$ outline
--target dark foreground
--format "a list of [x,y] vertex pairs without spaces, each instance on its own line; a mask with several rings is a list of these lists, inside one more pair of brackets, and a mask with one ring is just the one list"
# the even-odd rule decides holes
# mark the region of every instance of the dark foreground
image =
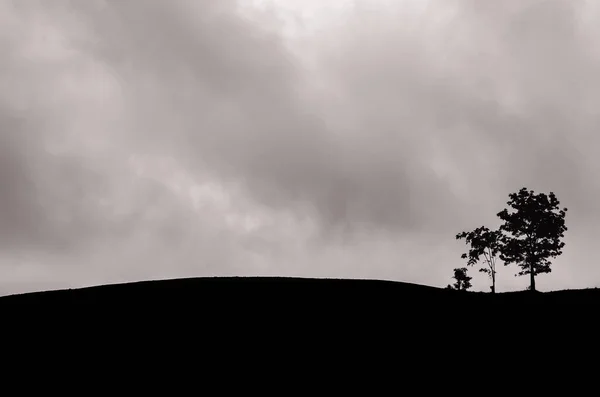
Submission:
[[[420,390],[451,392],[462,378],[484,379],[483,389],[474,383],[459,386],[487,392],[485,379],[490,368],[501,375],[507,360],[523,360],[532,356],[548,365],[532,367],[537,381],[531,385],[539,392],[541,386],[555,384],[537,373],[552,365],[571,363],[564,352],[584,352],[583,360],[591,356],[587,349],[597,344],[595,311],[580,307],[584,304],[600,302],[600,290],[563,291],[548,293],[467,293],[405,283],[363,280],[331,280],[280,278],[199,278],[134,283],[0,297],[5,362],[27,379],[18,382],[20,387],[41,386],[46,390],[64,378],[69,385],[79,383],[94,388],[111,385],[111,390],[125,390],[121,384],[135,381],[135,392],[145,387],[156,393],[168,383],[172,395],[179,385],[208,388],[214,383],[218,390],[242,389],[246,394],[252,388],[305,391],[330,390],[340,392],[347,386],[354,392],[373,392],[378,382],[410,384],[412,380]],[[501,378],[490,382],[492,390],[515,385]],[[32,376],[32,368],[51,376],[48,382]],[[534,344],[528,343],[531,334],[535,336]],[[5,380],[13,379],[5,373]]]
[[192,305],[203,310],[227,306],[263,308],[304,307],[312,306],[322,309],[332,309],[354,305],[355,309],[374,304],[399,306],[465,304],[515,304],[528,303],[577,304],[600,303],[600,288],[531,293],[527,291],[492,294],[477,292],[462,292],[427,286],[407,283],[375,280],[285,278],[280,277],[214,277],[148,281],[100,286],[76,289],[37,292],[0,297],[0,309],[23,305],[61,309],[83,305],[125,307],[130,306],[163,308],[167,306],[173,308]]
[[[290,361],[300,363],[303,355],[343,361],[347,365],[370,365],[374,362],[361,358],[377,352],[407,361],[406,355],[415,349],[453,360],[487,356],[492,346],[498,357],[515,357],[523,353],[518,346],[527,332],[536,336],[534,348],[555,349],[560,343],[596,340],[583,337],[581,330],[595,330],[595,310],[583,307],[600,302],[600,289],[572,290],[543,293],[518,292],[497,294],[462,292],[406,283],[370,280],[354,280],[239,277],[235,278],[203,278],[154,281],[25,294],[0,297],[0,311],[4,326],[13,336],[5,338],[14,348],[35,345],[59,350],[66,357],[65,349],[81,350],[80,354],[89,354],[89,348],[148,351],[148,364],[158,360],[158,346],[173,354],[206,360],[208,352],[218,352],[219,360],[231,360],[233,350],[236,357],[262,358],[267,350],[284,355],[272,363],[277,366]],[[563,333],[577,329],[577,339],[569,338]],[[186,359],[164,362],[168,367]],[[329,368],[329,361],[317,363]]]

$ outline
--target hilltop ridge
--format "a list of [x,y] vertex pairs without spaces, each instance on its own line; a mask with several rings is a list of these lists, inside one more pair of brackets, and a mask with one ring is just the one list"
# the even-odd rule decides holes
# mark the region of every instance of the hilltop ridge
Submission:
[[568,290],[530,293],[526,291],[498,293],[494,295],[489,293],[465,291],[454,291],[436,287],[396,281],[363,279],[307,278],[281,277],[202,277],[144,281],[116,284],[110,284],[74,289],[54,290],[17,294],[0,297],[0,305],[18,304],[69,305],[80,303],[93,304],[145,304],[153,303],[186,304],[213,299],[223,302],[243,297],[240,303],[248,304],[252,301],[273,300],[299,303],[303,301],[307,303],[317,298],[322,302],[345,301],[349,303],[359,300],[371,302],[378,301],[415,299],[423,303],[436,301],[443,304],[452,301],[478,302],[482,300],[492,300],[500,302],[511,302],[523,300],[552,301],[585,303],[600,302],[600,289]]

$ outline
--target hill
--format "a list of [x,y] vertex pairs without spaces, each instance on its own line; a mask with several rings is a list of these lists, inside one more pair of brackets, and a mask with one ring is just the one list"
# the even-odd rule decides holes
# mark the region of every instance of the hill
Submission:
[[546,303],[600,303],[600,289],[570,290],[531,293],[527,291],[492,294],[479,292],[458,292],[435,287],[408,283],[378,280],[292,278],[278,277],[214,277],[161,280],[105,285],[75,289],[36,292],[0,297],[0,308],[23,304],[59,308],[66,308],[79,304],[122,307],[130,305],[141,306],[168,306],[177,307],[194,305],[206,308],[232,305],[236,306],[277,307],[284,305],[299,307],[317,306],[322,309],[354,305],[355,309],[367,305],[378,304],[384,306],[409,302],[413,303],[442,305],[459,303],[521,303],[525,302]]
[[[233,277],[229,278],[197,278],[150,281],[23,294],[0,297],[4,328],[15,335],[8,339],[16,346],[30,345],[32,340],[41,348],[51,346],[65,354],[65,349],[81,350],[84,356],[93,347],[110,350],[118,346],[125,351],[147,352],[131,354],[137,357],[158,356],[167,350],[173,354],[190,355],[190,349],[196,349],[195,358],[240,356],[258,358],[274,351],[279,365],[313,353],[351,363],[359,357],[382,353],[403,358],[416,347],[436,352],[442,362],[456,355],[468,357],[485,354],[490,343],[516,347],[521,342],[524,330],[532,330],[541,349],[564,340],[565,325],[583,331],[585,322],[592,323],[594,310],[578,310],[586,304],[600,303],[600,289],[592,289],[538,293],[520,292],[496,294],[452,291],[434,287],[398,282],[372,280]],[[517,354],[514,347],[508,347],[511,357]],[[588,340],[579,335],[577,341]],[[499,355],[505,350],[497,346]]]

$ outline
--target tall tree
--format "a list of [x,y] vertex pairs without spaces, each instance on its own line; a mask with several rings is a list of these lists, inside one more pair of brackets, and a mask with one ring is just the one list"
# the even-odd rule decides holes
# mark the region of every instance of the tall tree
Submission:
[[453,278],[457,281],[452,285],[447,285],[447,289],[463,290],[467,290],[472,287],[470,281],[472,278],[467,275],[467,268],[458,268],[454,269],[454,274]]
[[501,239],[502,233],[498,230],[491,230],[484,225],[469,232],[462,232],[456,235],[456,240],[465,239],[466,244],[470,245],[469,252],[461,255],[461,259],[468,259],[467,265],[472,266],[479,262],[481,256],[483,256],[485,265],[478,271],[488,274],[492,281],[491,292],[495,294],[496,288],[496,259],[500,252]]
[[543,193],[537,194],[523,186],[517,193],[511,193],[507,204],[513,211],[503,210],[496,215],[505,222],[498,229],[506,233],[501,236],[502,241],[500,257],[506,265],[514,262],[522,269],[516,276],[530,275],[530,290],[535,292],[535,276],[539,274],[550,273],[551,271],[549,258],[555,258],[562,253],[565,243],[561,241],[567,228],[565,224],[565,219],[567,208],[559,209],[560,202],[552,191],[547,195]]

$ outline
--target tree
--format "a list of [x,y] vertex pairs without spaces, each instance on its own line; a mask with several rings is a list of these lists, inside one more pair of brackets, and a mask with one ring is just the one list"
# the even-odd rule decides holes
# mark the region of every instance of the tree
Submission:
[[537,194],[523,186],[517,193],[511,193],[507,203],[514,211],[510,212],[506,208],[496,215],[505,222],[500,226],[499,230],[508,233],[501,236],[502,242],[500,257],[506,265],[516,263],[522,270],[515,276],[530,275],[530,290],[535,292],[535,276],[539,274],[550,273],[551,271],[549,258],[555,258],[562,253],[562,249],[566,244],[559,239],[564,238],[564,232],[568,230],[565,224],[565,219],[567,208],[559,209],[560,202],[552,191],[547,195],[543,193]]
[[496,288],[496,259],[500,252],[501,244],[501,239],[502,233],[498,230],[491,230],[484,226],[482,226],[470,232],[462,232],[456,235],[456,240],[465,239],[466,244],[470,245],[469,252],[461,255],[461,259],[468,259],[467,266],[472,266],[479,262],[483,254],[485,266],[479,269],[479,271],[488,274],[492,281],[491,292],[495,294]]
[[470,281],[472,277],[467,276],[467,268],[456,268],[454,270],[454,274],[453,278],[457,281],[452,285],[447,285],[447,289],[463,290],[467,290],[472,287]]

